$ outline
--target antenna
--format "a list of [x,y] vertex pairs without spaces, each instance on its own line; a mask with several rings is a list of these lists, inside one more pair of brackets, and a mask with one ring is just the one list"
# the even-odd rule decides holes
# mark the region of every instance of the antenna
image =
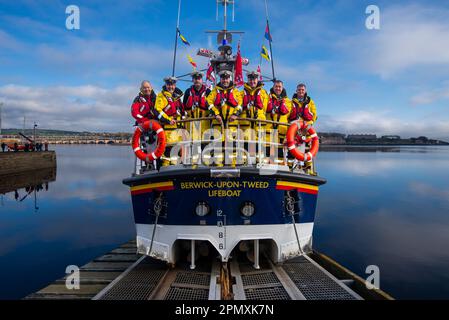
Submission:
[[239,31],[231,31],[227,29],[227,13],[228,5],[232,4],[232,22],[236,21],[235,20],[235,0],[216,0],[216,19],[218,22],[218,15],[219,11],[218,6],[222,4],[224,8],[223,13],[224,16],[223,21],[223,30],[207,30],[206,33],[213,33],[217,34],[217,43],[220,45],[230,45],[232,42],[232,34],[242,34],[245,32]]
[[0,139],[2,136],[2,110],[3,102],[0,102]]
[[[24,116],[23,121],[23,134],[25,134],[25,130],[26,124],[25,126],[26,122],[26,116]],[[23,143],[23,138],[21,139],[22,141]]]

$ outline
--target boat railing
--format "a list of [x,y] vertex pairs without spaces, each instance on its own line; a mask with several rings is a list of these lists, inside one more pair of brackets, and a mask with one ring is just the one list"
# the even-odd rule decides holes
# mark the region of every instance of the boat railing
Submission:
[[[163,155],[161,159],[172,164],[181,164],[185,166],[195,166],[199,165],[210,166],[220,166],[224,164],[232,166],[247,166],[276,165],[287,166],[294,169],[300,169],[305,165],[288,156],[288,150],[284,142],[280,142],[277,132],[278,126],[288,126],[288,123],[269,120],[238,117],[234,121],[218,122],[211,126],[209,134],[204,134],[202,128],[204,121],[214,121],[212,117],[177,119],[178,128],[167,134],[177,134],[176,139],[168,139],[167,148],[173,150],[169,156]],[[135,165],[136,173],[157,168],[156,162],[149,164],[137,159]],[[313,163],[308,165],[307,172],[314,174]],[[148,153],[154,146],[147,144],[146,148]],[[267,125],[271,125],[269,135],[266,129]],[[301,148],[305,151],[306,147],[304,144]],[[218,161],[209,161],[210,157]]]

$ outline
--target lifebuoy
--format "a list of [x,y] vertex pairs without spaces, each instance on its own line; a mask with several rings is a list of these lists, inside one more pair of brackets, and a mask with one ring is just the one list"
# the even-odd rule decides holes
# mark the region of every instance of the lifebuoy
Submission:
[[[303,120],[299,120],[292,123],[289,127],[286,135],[287,145],[289,151],[297,160],[302,161],[310,162],[315,157],[318,152],[319,146],[319,140],[318,136],[316,132],[313,128],[308,126]],[[297,147],[297,139],[298,134],[300,135],[302,142],[311,142],[311,147],[309,152],[305,153],[301,152]],[[307,138],[303,136],[301,131],[305,130],[303,129],[307,129],[305,133],[311,137]]]
[[[132,142],[132,147],[136,157],[143,161],[150,162],[161,157],[165,151],[166,143],[166,138],[165,133],[160,123],[154,120],[148,120],[138,126],[137,127],[133,135]],[[158,137],[157,142],[157,146],[155,150],[149,153],[147,153],[141,149],[140,144],[140,140],[142,133],[149,131],[155,131]]]

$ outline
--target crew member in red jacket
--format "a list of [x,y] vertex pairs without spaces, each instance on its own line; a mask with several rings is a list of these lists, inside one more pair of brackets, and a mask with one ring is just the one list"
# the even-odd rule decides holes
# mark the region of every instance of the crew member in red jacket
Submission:
[[154,91],[150,82],[145,80],[146,81],[142,81],[140,90],[139,94],[133,101],[131,108],[131,112],[132,116],[136,119],[136,125],[144,122],[150,119],[157,119],[157,112],[154,108],[156,99],[156,95]]

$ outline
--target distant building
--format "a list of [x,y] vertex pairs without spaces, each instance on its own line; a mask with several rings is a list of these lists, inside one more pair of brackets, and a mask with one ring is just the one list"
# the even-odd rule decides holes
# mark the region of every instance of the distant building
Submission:
[[320,143],[322,144],[333,145],[337,145],[346,144],[346,138],[345,140],[346,135],[345,134],[333,133],[319,133]]
[[376,140],[377,138],[378,137],[374,134],[351,134],[347,136],[347,140]]
[[399,135],[385,135],[380,138],[383,140],[399,140],[401,139]]

